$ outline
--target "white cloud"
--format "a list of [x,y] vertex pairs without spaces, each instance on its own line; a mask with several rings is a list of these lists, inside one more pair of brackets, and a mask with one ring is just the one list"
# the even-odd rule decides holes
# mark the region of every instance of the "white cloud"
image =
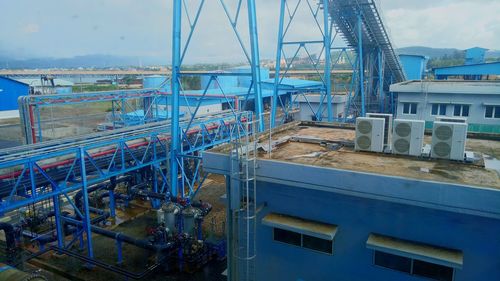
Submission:
[[[0,1],[0,10],[6,10],[0,31],[0,37],[9,39],[4,42],[3,49],[15,50],[23,49],[26,54],[51,57],[90,54],[112,54],[128,56],[157,56],[170,61],[172,32],[172,0],[150,0],[146,1],[122,0],[97,0],[75,1],[48,0],[42,1],[32,0]],[[497,15],[500,10],[500,0],[377,0],[386,20],[386,27],[391,31],[392,39],[397,47],[420,45],[432,47],[454,47],[463,49],[476,45],[492,49],[500,49],[500,22]],[[185,62],[214,61],[244,61],[244,57],[218,1],[206,1],[204,10],[187,56]],[[274,58],[276,51],[277,29],[280,0],[256,0],[259,32],[259,40],[262,58]],[[318,35],[314,34],[315,24],[309,18],[298,16],[294,32],[288,39],[317,39]],[[240,20],[239,29],[247,44],[248,32],[245,8]],[[200,0],[187,1],[195,6]],[[226,0],[229,5],[238,1]],[[46,48],[38,48],[41,43]],[[184,20],[185,28],[188,20]]]
[[37,33],[41,30],[40,29],[39,25],[34,23],[31,23],[24,26],[23,25],[22,31],[25,33],[31,34],[32,33]]
[[400,7],[399,8],[385,11],[386,25],[390,28],[394,42],[399,47],[415,45],[435,47],[451,47],[464,49],[475,46],[480,46],[488,48],[495,49],[500,47],[500,26],[498,18],[498,11],[500,11],[500,1],[484,1],[459,1],[445,5],[427,5],[421,9],[412,9]]

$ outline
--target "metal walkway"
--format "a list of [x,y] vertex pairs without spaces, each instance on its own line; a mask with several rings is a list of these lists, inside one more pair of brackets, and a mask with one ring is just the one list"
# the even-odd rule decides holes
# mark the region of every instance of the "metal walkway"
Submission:
[[358,20],[361,19],[363,23],[362,42],[363,46],[380,49],[385,57],[385,75],[391,75],[393,83],[401,82],[406,80],[398,55],[395,52],[388,33],[384,25],[376,4],[374,0],[330,0],[330,14],[336,29],[342,36],[348,45],[353,48],[357,48],[359,43],[357,30]]

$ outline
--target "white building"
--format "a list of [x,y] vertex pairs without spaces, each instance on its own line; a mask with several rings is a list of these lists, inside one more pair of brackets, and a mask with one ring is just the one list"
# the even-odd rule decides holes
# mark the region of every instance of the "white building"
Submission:
[[[321,101],[321,95],[317,94],[308,94],[304,95],[298,95],[295,101],[298,105],[300,109],[297,119],[301,121],[316,121],[320,104],[322,104],[322,120],[326,121],[328,117],[328,113],[326,100]],[[347,95],[336,95],[332,97],[332,107],[334,118],[339,119],[344,118],[346,103],[347,99]]]
[[426,128],[431,128],[436,118],[445,116],[452,117],[460,117],[467,118],[470,132],[485,133],[500,133],[500,81],[409,81],[391,85],[390,90],[397,98],[397,118],[422,120],[426,120]]

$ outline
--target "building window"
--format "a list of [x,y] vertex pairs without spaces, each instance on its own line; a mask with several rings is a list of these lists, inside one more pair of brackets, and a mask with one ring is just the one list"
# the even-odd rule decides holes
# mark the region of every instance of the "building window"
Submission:
[[391,269],[403,272],[410,273],[411,273],[411,259],[404,257],[399,256],[378,251],[374,251],[374,264],[380,266]]
[[299,233],[294,232],[281,229],[277,228],[274,228],[273,235],[274,240],[276,241],[285,243],[301,247],[301,234]]
[[500,119],[500,106],[486,106],[485,114],[485,118],[487,118],[492,119],[492,118],[496,119]]
[[262,220],[262,224],[267,226],[272,227],[274,241],[280,242],[323,253],[331,255],[333,254],[333,243],[337,230],[337,226],[320,222],[282,214],[274,213],[268,213]]
[[412,274],[416,276],[424,277],[436,280],[450,281],[453,280],[454,269],[450,267],[435,264],[418,260],[413,260],[413,265]]
[[320,238],[315,237],[306,235],[302,235],[302,247],[321,252],[329,254],[332,254],[333,246],[333,244],[331,240],[320,239]]
[[469,109],[470,109],[469,105],[455,105],[454,108],[454,116],[461,117],[468,117],[469,115]]
[[445,281],[453,281],[454,269],[450,267],[445,266],[405,257],[382,252],[380,251],[374,251],[374,263],[375,265],[394,270],[410,274],[415,276],[427,278],[432,280]]
[[431,115],[436,116],[446,116],[446,112],[447,106],[446,104],[432,104],[432,106]]
[[319,238],[295,232],[277,228],[273,228],[273,239],[276,241],[308,249],[328,254],[333,254],[333,241]]
[[417,113],[417,103],[403,103],[403,114],[412,115],[416,115]]

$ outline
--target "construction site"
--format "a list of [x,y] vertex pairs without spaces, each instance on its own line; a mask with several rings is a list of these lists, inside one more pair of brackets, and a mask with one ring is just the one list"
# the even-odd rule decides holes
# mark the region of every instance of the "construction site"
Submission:
[[[426,68],[426,57],[397,54],[376,0],[281,0],[275,16],[279,21],[274,66],[262,66],[258,20],[260,11],[254,0],[218,1],[234,39],[242,50],[244,63],[221,70],[192,70],[185,62],[198,32],[208,31],[199,21],[205,12],[205,1],[171,0],[172,14],[164,19],[171,21],[172,61],[165,72],[144,72],[140,86],[118,88],[111,91],[73,92],[74,84],[53,77],[90,74],[83,72],[34,71],[29,75],[42,75],[40,80],[28,82],[26,71],[4,71],[0,83],[0,127],[0,280],[97,280],[273,280],[410,281],[427,280],[450,281],[500,280],[500,65],[485,61],[483,48],[467,49],[465,65],[433,69],[433,77]],[[298,17],[311,19],[309,38],[297,36],[303,26],[294,24]],[[100,71],[107,77],[131,74]]]

